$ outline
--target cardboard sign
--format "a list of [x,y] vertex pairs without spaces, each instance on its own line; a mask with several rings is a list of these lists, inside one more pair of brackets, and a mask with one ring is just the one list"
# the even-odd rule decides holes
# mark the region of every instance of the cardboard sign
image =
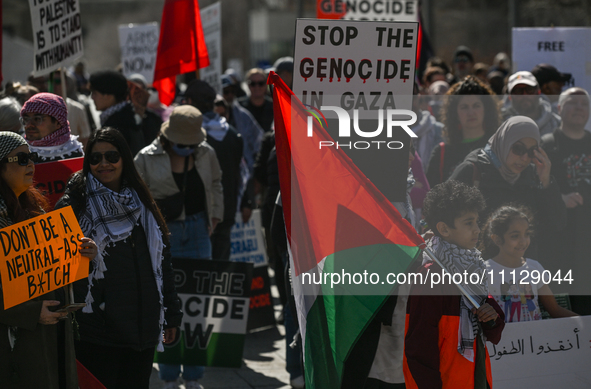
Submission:
[[[412,102],[418,22],[377,22],[338,20],[320,20],[298,19],[296,26],[293,85],[293,92],[310,111],[310,119],[320,121],[332,138],[334,142],[322,142],[319,147],[341,148],[376,187],[391,201],[404,201],[408,169],[410,133],[394,121],[399,118],[409,125],[413,124],[412,112],[407,111],[402,115],[390,115],[398,110],[411,110]],[[308,129],[292,133],[292,143],[302,142],[301,137],[311,137],[311,120]]]
[[534,388],[538,389],[553,388],[575,388],[591,387],[591,372],[588,365],[591,360],[591,316],[576,317],[526,322],[507,323],[503,331],[501,341],[497,346],[487,342],[487,348],[490,355],[493,379],[495,389],[509,389]]
[[63,195],[68,181],[72,174],[82,169],[83,163],[83,157],[75,158],[51,162],[35,164],[35,172],[34,177],[35,187],[40,190],[49,202],[51,207],[53,208],[55,204]]
[[262,232],[262,228],[261,213],[259,209],[255,209],[252,213],[251,217],[248,223],[243,223],[241,213],[237,213],[235,220],[236,222],[231,231],[231,251],[230,260],[236,262],[241,262],[252,263],[256,268],[268,265],[268,259]]
[[570,73],[572,77],[569,84],[565,85],[565,89],[575,86],[591,90],[591,48],[588,43],[591,39],[591,28],[577,28],[557,27],[555,28],[512,28],[512,49],[513,71],[531,71],[537,64],[546,63],[556,67],[560,72]]
[[226,261],[197,260],[180,258],[173,258],[173,265],[175,273],[175,283],[178,295],[182,302],[183,316],[180,333],[174,343],[165,346],[165,352],[155,354],[155,362],[163,363],[227,367],[241,367],[247,321],[249,317],[249,299],[253,265],[245,263],[234,263]]
[[34,51],[34,58],[33,75],[37,77],[45,75],[62,67],[68,66],[83,56],[82,27],[79,0],[29,0],[33,31]]
[[235,218],[236,222],[231,231],[231,252],[230,261],[252,263],[254,267],[252,281],[250,299],[250,310],[247,329],[250,331],[257,329],[265,328],[276,325],[270,287],[270,278],[268,272],[268,260],[265,241],[262,234],[262,230],[261,211],[258,209],[253,211],[250,219],[248,223],[243,223],[241,213],[237,213]]
[[152,84],[154,75],[154,70],[159,39],[159,27],[157,22],[143,24],[128,24],[119,26],[119,37],[121,52],[121,61],[123,65],[123,73],[126,78],[137,73],[145,77],[148,84]]
[[199,70],[200,78],[205,81],[216,90],[218,94],[222,95],[221,77],[222,73],[222,62],[221,55],[222,51],[221,20],[221,2],[217,2],[202,9],[200,14],[204,36],[210,61],[210,66]]
[[317,18],[322,19],[339,19],[360,20],[383,21],[418,21],[418,0],[345,0],[316,0],[317,4]]
[[2,282],[5,309],[9,308],[62,287],[75,281],[88,276],[89,264],[88,258],[81,256],[79,252],[79,240],[83,235],[76,218],[70,206],[13,225],[0,230],[0,250],[2,250],[2,260],[0,260],[0,274]]

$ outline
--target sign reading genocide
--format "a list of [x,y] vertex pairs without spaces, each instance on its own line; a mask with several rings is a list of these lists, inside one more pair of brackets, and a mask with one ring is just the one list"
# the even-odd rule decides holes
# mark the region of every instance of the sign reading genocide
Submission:
[[158,23],[154,22],[145,24],[128,24],[119,26],[119,37],[121,52],[121,60],[123,67],[123,73],[126,78],[137,73],[145,77],[148,84],[152,84],[154,75],[154,70],[159,39],[159,30]]
[[205,40],[210,61],[210,66],[200,69],[200,78],[205,81],[216,90],[218,94],[222,95],[221,79],[222,71],[221,44],[222,40],[221,31],[221,2],[217,2],[202,9],[200,13]]
[[177,258],[173,258],[173,265],[175,273],[175,283],[178,295],[182,303],[183,317],[179,334],[172,344],[164,345],[165,349],[164,353],[156,353],[155,361],[161,363],[227,367],[241,367],[246,328],[249,312],[249,299],[252,274],[252,265],[247,263],[236,263],[225,261],[200,260]]
[[320,19],[341,19],[360,20],[383,21],[418,21],[418,0],[317,0],[317,17]]
[[89,260],[79,254],[79,244],[83,234],[71,207],[66,207],[10,226],[0,230],[0,248],[2,255],[0,262],[0,275],[2,282],[5,309],[9,308],[62,287],[75,281],[88,276]]
[[47,199],[52,208],[59,199],[63,196],[68,180],[73,173],[82,169],[83,163],[83,157],[75,158],[44,163],[35,164],[35,176],[34,174],[35,187],[40,190]]
[[33,31],[34,51],[34,58],[33,75],[37,77],[45,75],[61,67],[69,65],[83,56],[82,28],[80,12],[79,0],[29,0]]
[[505,326],[499,345],[494,345],[489,342],[487,346],[491,362],[493,380],[495,389],[510,389],[533,388],[539,389],[562,388],[586,388],[591,387],[591,373],[589,369],[589,362],[591,358],[591,316],[574,317],[526,322],[509,323]]
[[296,146],[301,136],[311,137],[311,120],[318,120],[334,140],[321,142],[318,147],[341,148],[365,175],[391,201],[404,201],[408,168],[410,136],[417,137],[409,128],[416,120],[416,114],[411,111],[412,105],[418,22],[371,22],[367,21],[298,19],[296,26],[293,85],[293,92],[309,110],[309,128],[292,132],[292,141]]

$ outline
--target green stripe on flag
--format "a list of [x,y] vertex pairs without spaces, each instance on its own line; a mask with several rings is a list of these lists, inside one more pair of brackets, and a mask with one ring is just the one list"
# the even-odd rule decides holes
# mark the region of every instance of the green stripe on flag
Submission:
[[[318,296],[307,315],[305,351],[306,377],[307,388],[340,388],[344,363],[355,343],[397,285],[388,283],[386,278],[389,273],[397,274],[406,271],[419,252],[419,248],[390,244],[378,244],[345,250],[326,257],[324,264],[324,274],[329,274],[326,278],[328,284],[322,283],[322,297]],[[343,273],[351,275],[351,285],[345,274],[345,283],[331,288],[330,282],[332,273],[343,279]],[[379,274],[379,280],[374,276],[372,285],[369,278],[372,273]],[[363,277],[354,277],[355,272]],[[322,273],[322,281],[326,280]]]

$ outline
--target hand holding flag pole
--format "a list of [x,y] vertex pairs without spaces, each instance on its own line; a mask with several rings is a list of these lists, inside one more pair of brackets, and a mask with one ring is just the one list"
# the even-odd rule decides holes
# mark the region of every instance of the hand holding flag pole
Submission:
[[[462,284],[456,283],[456,285],[464,297],[466,297],[469,302],[475,307],[473,308],[479,309],[481,306],[469,293]],[[423,251],[428,255],[430,259],[442,268],[445,273],[451,274],[443,265],[430,249],[424,246]],[[491,320],[486,323],[491,328],[495,326],[496,322],[495,320]]]

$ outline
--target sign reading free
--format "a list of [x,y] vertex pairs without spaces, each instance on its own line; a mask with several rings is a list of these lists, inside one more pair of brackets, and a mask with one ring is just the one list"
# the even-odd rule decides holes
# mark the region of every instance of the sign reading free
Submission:
[[76,218],[70,206],[10,226],[0,230],[0,248],[2,255],[0,262],[0,269],[5,309],[9,308],[62,287],[75,281],[88,276],[89,260],[79,254],[79,241],[83,235]]

